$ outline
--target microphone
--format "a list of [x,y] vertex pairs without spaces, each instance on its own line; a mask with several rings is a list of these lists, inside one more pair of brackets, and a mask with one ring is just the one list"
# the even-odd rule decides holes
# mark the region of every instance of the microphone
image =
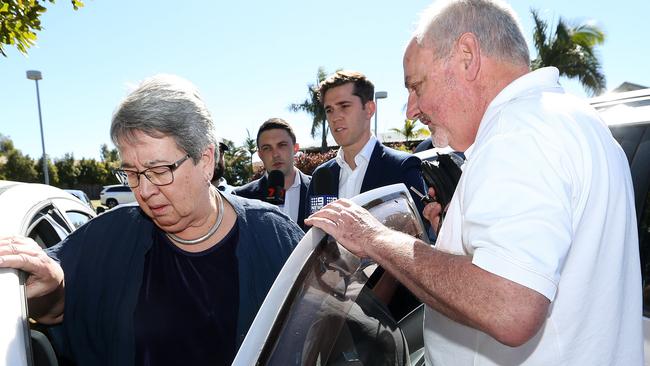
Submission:
[[310,199],[310,214],[312,214],[319,210],[326,205],[336,200],[338,197],[336,196],[337,188],[331,172],[327,169],[319,169],[314,173],[310,184],[314,186],[313,195]]
[[279,205],[284,204],[285,193],[284,186],[284,174],[279,170],[274,170],[268,173],[268,181],[267,192],[265,200],[267,202],[275,205]]

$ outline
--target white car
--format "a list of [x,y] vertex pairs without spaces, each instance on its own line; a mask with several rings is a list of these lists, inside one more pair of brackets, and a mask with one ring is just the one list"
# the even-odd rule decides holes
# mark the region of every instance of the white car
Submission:
[[94,208],[90,199],[87,194],[83,191],[82,190],[70,189],[64,189],[64,191],[69,193],[78,198],[81,202],[85,204],[89,207],[94,210]]
[[[41,247],[46,248],[58,243],[78,227],[95,217],[95,212],[72,195],[52,186],[5,181],[0,181],[0,235],[23,235],[34,239]],[[24,292],[24,277],[14,270],[0,269],[0,342],[0,363],[13,366],[32,365],[34,360],[38,360],[37,365],[57,365],[53,350],[44,334],[29,330]]]
[[131,189],[127,186],[120,184],[116,185],[104,186],[102,191],[100,193],[100,198],[101,204],[106,206],[110,209],[118,205],[130,203],[135,202],[135,197]]
[[639,90],[613,94],[592,98],[591,103],[599,112],[605,122],[609,127],[615,139],[619,142],[626,154],[631,167],[632,179],[634,187],[639,239],[639,243],[643,289],[643,320],[645,365],[650,366],[650,88]]

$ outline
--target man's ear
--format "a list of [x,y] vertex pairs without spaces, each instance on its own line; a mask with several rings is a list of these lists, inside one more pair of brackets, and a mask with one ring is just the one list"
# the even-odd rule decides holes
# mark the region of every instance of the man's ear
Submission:
[[294,154],[298,152],[299,150],[299,144],[297,143],[295,143],[293,149]]
[[366,112],[367,117],[370,118],[373,116],[376,111],[376,104],[374,100],[370,100],[366,102],[364,108]]
[[466,80],[471,81],[477,78],[481,65],[481,53],[479,41],[473,33],[468,32],[461,35],[456,44],[457,50],[460,60],[460,66],[464,75]]

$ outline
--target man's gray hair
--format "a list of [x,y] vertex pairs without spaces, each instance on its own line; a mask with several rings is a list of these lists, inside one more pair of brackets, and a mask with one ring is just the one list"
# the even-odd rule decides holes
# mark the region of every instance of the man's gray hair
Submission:
[[508,4],[499,0],[441,0],[435,2],[421,14],[420,20],[413,36],[419,46],[433,49],[435,59],[441,59],[449,56],[455,43],[463,33],[471,33],[476,36],[480,44],[481,52],[487,55],[509,63],[530,65],[529,51],[519,22],[516,14]]
[[146,79],[120,103],[113,115],[110,132],[112,141],[119,149],[120,143],[129,143],[135,140],[134,132],[140,131],[152,137],[161,137],[168,136],[173,138],[179,148],[186,152],[197,163],[205,149],[211,144],[215,147],[215,161],[218,161],[219,155],[212,117],[194,85],[188,81],[177,76],[160,74]]

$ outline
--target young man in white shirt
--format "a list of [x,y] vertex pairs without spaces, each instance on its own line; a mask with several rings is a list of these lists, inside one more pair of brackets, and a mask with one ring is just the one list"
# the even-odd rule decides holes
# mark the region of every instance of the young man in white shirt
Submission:
[[[313,175],[320,169],[328,169],[335,183],[331,193],[340,198],[348,198],[372,189],[396,183],[404,183],[408,188],[412,186],[421,192],[426,191],[420,170],[420,160],[412,155],[386,147],[373,136],[370,129],[370,121],[376,110],[374,99],[374,85],[363,74],[353,71],[338,71],[322,82],[319,89],[319,97],[324,109],[331,132],[335,140],[340,147],[336,157],[316,168]],[[423,207],[419,198],[412,196],[421,213]],[[314,195],[313,188],[319,184],[315,182],[310,187],[310,196]]]

